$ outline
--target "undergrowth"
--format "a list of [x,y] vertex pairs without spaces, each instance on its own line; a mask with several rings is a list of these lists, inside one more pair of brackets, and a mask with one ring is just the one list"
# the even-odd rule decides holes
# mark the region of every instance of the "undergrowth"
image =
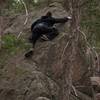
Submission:
[[11,34],[7,34],[3,36],[2,37],[2,46],[0,50],[0,59],[1,57],[0,62],[0,67],[4,66],[7,62],[8,64],[7,60],[13,56],[17,55],[17,53],[22,52],[23,52],[31,47],[32,46],[28,43],[27,42],[25,39],[21,38],[17,39],[16,36],[17,35]]

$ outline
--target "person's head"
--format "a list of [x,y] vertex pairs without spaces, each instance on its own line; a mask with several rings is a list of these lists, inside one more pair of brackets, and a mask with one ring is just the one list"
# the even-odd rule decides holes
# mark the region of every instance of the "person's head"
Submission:
[[49,11],[48,11],[45,16],[51,17],[52,15],[53,14]]

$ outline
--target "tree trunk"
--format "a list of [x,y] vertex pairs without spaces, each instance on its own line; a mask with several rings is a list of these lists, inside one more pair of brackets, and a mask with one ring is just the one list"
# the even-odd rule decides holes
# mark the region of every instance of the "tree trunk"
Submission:
[[68,1],[68,5],[65,6],[70,7],[67,9],[69,9],[72,16],[72,20],[70,24],[70,33],[69,31],[70,35],[69,37],[70,39],[69,38],[70,44],[70,49],[71,47],[70,56],[67,58],[69,59],[69,63],[67,64],[68,65],[64,64],[65,68],[64,66],[65,73],[63,79],[64,81],[62,82],[64,82],[62,90],[63,91],[62,100],[70,100],[70,98],[72,87],[72,77],[73,71],[72,70],[74,67],[74,65],[73,65],[75,61],[75,56],[77,51],[76,46],[77,48],[78,38],[78,34],[79,36],[77,29],[78,27],[79,29],[80,17],[80,10],[77,8],[75,7],[79,5],[79,0],[69,0],[71,1],[68,0],[64,2],[66,2]]

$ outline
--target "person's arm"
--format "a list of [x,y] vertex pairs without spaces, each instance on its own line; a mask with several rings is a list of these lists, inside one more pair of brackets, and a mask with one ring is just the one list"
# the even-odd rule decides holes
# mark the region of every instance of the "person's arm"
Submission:
[[31,31],[32,31],[34,27],[37,23],[41,22],[41,19],[37,19],[31,26]]
[[65,17],[63,18],[54,18],[56,24],[57,23],[64,23],[68,21],[69,20],[71,20],[71,17]]
[[37,21],[35,21],[31,26],[31,31],[32,31],[34,27],[37,23]]

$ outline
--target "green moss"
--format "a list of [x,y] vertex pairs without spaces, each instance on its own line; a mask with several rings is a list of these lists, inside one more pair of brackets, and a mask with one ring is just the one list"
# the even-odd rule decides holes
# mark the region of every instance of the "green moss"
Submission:
[[30,46],[31,45],[27,44],[25,40],[20,38],[18,40],[15,35],[11,34],[6,34],[8,35],[4,35],[2,38],[2,42],[3,42],[2,46],[2,50],[6,51],[7,53],[14,54],[18,51],[20,50],[29,48]]
[[5,67],[5,64],[9,62],[7,62],[8,60],[9,59],[13,56],[18,54],[19,52],[23,52],[24,50],[29,49],[31,45],[27,43],[28,42],[24,40],[26,39],[21,38],[17,39],[15,35],[11,34],[7,34],[3,36],[2,39],[2,46],[0,50],[0,67],[1,69],[4,65]]

